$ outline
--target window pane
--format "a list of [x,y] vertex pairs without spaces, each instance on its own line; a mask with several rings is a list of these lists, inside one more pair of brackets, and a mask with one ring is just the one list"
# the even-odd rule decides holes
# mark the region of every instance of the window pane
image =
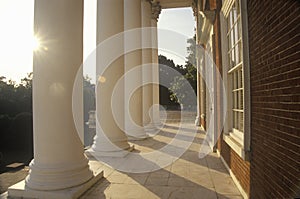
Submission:
[[236,41],[235,41],[233,29],[230,31],[230,42],[231,40],[230,44],[230,48],[229,48],[230,50],[233,46],[234,48],[234,45]]
[[233,13],[231,10],[228,16],[228,28],[227,32],[230,32],[230,28],[231,30],[233,23],[233,19],[232,21],[233,17],[233,15],[232,17]]
[[237,24],[238,32],[238,37],[240,40],[241,36],[241,23],[240,25],[241,21],[240,17],[239,16]]
[[238,44],[239,52],[238,51],[239,57],[238,55],[239,64],[242,60],[242,44],[240,40]]
[[227,21],[227,29],[228,49],[227,53],[228,57],[228,68],[227,66],[228,71],[233,68],[235,69],[228,74],[228,85],[231,85],[231,94],[229,95],[231,102],[232,116],[231,120],[233,129],[232,132],[240,131],[243,132],[244,118],[243,119],[244,97],[244,93],[243,87],[244,87],[242,55],[242,38],[241,40],[242,34],[241,28],[240,6],[238,0],[236,0],[228,16]]
[[243,100],[244,102],[243,97],[243,92],[245,91],[241,90],[240,93],[240,109],[243,110],[244,108],[244,103]]
[[239,88],[243,88],[243,72],[242,67],[239,71],[240,80],[239,81]]
[[235,48],[235,57],[236,65],[240,63],[240,58],[239,60],[240,56],[240,52],[239,45],[236,45]]
[[242,133],[243,131],[244,123],[244,119],[243,114],[241,111],[239,114],[239,128],[238,128]]
[[234,47],[231,51],[231,67],[229,68],[233,68],[236,64],[235,56],[236,58],[235,53],[235,49]]

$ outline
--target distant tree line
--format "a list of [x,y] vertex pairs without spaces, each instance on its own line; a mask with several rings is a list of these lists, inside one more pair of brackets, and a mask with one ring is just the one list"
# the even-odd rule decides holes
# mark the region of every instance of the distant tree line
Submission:
[[[7,80],[4,76],[0,77],[0,153],[4,153],[8,151],[22,151],[26,153],[28,161],[33,158],[33,128],[32,105],[32,82],[33,74],[31,73],[22,79],[20,85],[11,80]],[[179,109],[181,104],[188,108],[193,108],[196,103],[196,99],[191,97],[186,91],[186,83],[189,83],[196,94],[197,71],[195,67],[195,37],[187,40],[189,45],[187,61],[185,65],[176,65],[173,61],[162,55],[159,55],[159,74],[160,82],[165,81],[165,87],[160,85],[160,104],[164,106],[168,109]],[[84,121],[87,122],[89,118],[89,111],[96,109],[95,96],[95,85],[91,83],[91,79],[87,76],[84,79]],[[178,72],[176,75],[168,74],[168,70],[161,65],[167,66]],[[87,142],[92,142],[93,135],[87,138],[91,139]],[[85,124],[85,131],[89,130]]]
[[28,161],[32,158],[33,150],[33,140],[32,131],[33,127],[32,122],[32,78],[33,74],[29,73],[26,77],[22,79],[20,84],[15,84],[17,83],[9,79],[8,82],[4,76],[0,77],[0,152],[4,153],[8,152],[17,151],[21,151],[26,157]]
[[[7,155],[11,155],[12,152],[21,152],[23,157],[21,159],[23,160],[14,160],[17,161],[27,161],[27,164],[33,157],[33,125],[32,102],[32,82],[33,74],[29,73],[27,77],[23,78],[19,84],[11,80],[7,80],[4,76],[0,77],[0,151],[0,155],[10,159],[13,157],[7,157]],[[86,76],[83,83],[84,89],[84,122],[88,121],[88,112],[91,110],[95,110],[95,91],[94,93],[95,86],[91,83],[90,78]],[[1,166],[1,159],[0,164]]]
[[[163,83],[165,85],[160,85],[160,92],[159,90],[160,98],[160,104],[164,106],[168,109],[179,109],[181,104],[186,109],[194,109],[196,105],[196,100],[195,96],[197,95],[197,74],[195,52],[196,54],[196,47],[195,36],[187,40],[188,46],[187,48],[188,54],[187,60],[184,66],[182,65],[176,65],[173,60],[169,59],[165,56],[161,55],[160,54],[158,58],[159,62],[159,77],[160,83]],[[190,94],[190,86],[195,94],[194,96]],[[177,73],[171,72],[176,71]]]

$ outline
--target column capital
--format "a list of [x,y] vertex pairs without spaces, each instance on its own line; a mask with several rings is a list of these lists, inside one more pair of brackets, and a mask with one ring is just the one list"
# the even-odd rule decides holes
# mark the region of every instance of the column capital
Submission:
[[156,20],[157,21],[158,21],[159,15],[161,12],[161,6],[159,2],[151,0],[151,3],[152,7],[151,5],[152,15],[152,19]]

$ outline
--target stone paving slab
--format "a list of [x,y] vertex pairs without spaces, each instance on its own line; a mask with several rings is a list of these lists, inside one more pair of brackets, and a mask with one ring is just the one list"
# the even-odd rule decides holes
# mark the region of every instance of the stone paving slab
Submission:
[[[214,199],[239,199],[243,198],[220,159],[216,153],[210,153],[201,160],[198,156],[201,144],[205,136],[204,132],[198,129],[196,136],[191,144],[182,156],[178,159],[174,157],[172,164],[155,171],[144,173],[129,173],[117,171],[108,165],[96,160],[90,160],[89,164],[92,170],[96,173],[103,171],[105,176],[79,198],[96,199],[102,198],[137,199],[150,199],[161,198],[165,199],[186,198],[191,199],[195,198]],[[158,150],[167,145],[174,139],[179,128],[180,118],[175,111],[167,116],[164,128],[148,139],[137,141],[130,142],[135,145],[135,153],[143,153]],[[189,140],[190,136],[189,132],[193,133],[193,129],[187,125],[182,128],[187,133],[177,138],[184,141]],[[193,123],[194,113],[187,113],[183,115],[190,118],[183,118],[182,122],[189,123],[192,127]],[[21,180],[26,176],[28,171],[18,172],[18,177],[7,176],[11,179]],[[2,180],[0,183],[2,186],[8,182],[7,178],[4,183],[3,179],[8,175],[15,175],[13,172],[6,174],[2,174]]]
[[[225,199],[229,198],[236,199],[243,198],[223,164],[221,160],[216,153],[210,153],[201,159],[197,156],[202,142],[205,136],[204,132],[199,129],[193,142],[186,152],[178,159],[168,166],[159,170],[146,173],[135,174],[122,172],[115,170],[108,165],[103,165],[98,168],[104,169],[104,176],[106,177],[96,184],[81,197],[81,199],[106,198],[140,199],[143,198],[150,199],[154,198],[177,199],[182,198],[197,199],[201,198],[208,199],[215,199],[220,198]],[[139,153],[155,151],[167,145],[174,137],[178,128],[179,122],[174,122],[174,118],[171,117],[171,122],[166,121],[166,126],[157,134],[153,137],[143,140],[131,142]]]
[[25,167],[21,169],[8,171],[4,173],[0,174],[0,194],[1,194],[7,191],[8,187],[21,181],[28,175],[28,171],[29,171],[28,167]]

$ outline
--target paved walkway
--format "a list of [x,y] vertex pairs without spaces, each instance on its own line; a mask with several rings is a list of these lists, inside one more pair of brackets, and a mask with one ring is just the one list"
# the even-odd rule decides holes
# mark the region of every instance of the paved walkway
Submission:
[[[104,178],[87,191],[81,198],[93,198],[97,199],[102,198],[124,198],[128,199],[160,198],[197,199],[202,198],[206,199],[225,198],[237,199],[242,197],[230,176],[216,153],[210,153],[201,160],[198,156],[201,144],[205,136],[204,132],[198,129],[195,138],[188,149],[178,160],[174,156],[173,163],[159,170],[145,173],[129,173],[117,171],[106,164],[103,164],[96,161],[90,161],[90,164],[94,171],[104,170]],[[174,113],[168,113],[164,128],[155,135],[145,140],[131,142],[135,145],[135,153],[145,153],[157,150],[167,145],[175,137],[180,125],[178,114]],[[186,133],[178,139],[183,139],[193,133],[193,120],[190,114],[186,114],[181,121],[186,124],[183,129]]]

